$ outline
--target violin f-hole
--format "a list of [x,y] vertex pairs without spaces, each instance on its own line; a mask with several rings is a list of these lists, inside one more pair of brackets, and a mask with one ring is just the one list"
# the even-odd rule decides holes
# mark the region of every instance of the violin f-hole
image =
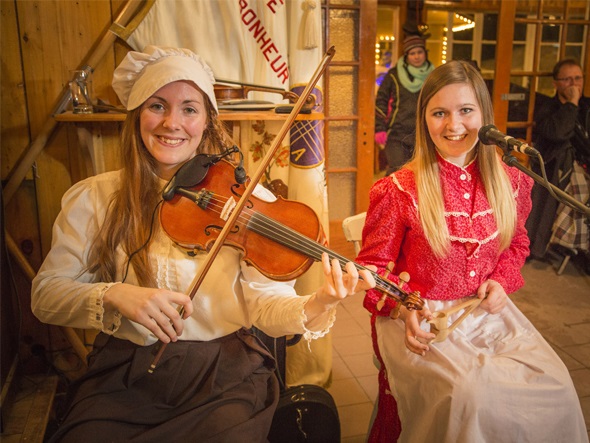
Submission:
[[[231,187],[231,191],[236,197],[241,198],[242,194],[238,192],[238,190],[240,187],[240,185],[238,184],[233,184]],[[254,206],[253,201],[252,203],[251,199],[248,199],[244,206],[248,209],[252,209]]]
[[[213,230],[221,231],[223,228],[223,226],[210,224],[211,225],[207,225],[204,229],[205,235],[209,236],[213,235]],[[240,230],[239,226],[236,224],[231,228],[230,233],[235,234],[237,234]]]

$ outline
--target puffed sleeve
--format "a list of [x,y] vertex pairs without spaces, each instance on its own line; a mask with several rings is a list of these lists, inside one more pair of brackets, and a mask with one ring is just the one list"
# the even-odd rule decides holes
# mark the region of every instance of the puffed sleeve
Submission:
[[521,270],[529,253],[529,240],[525,226],[525,223],[531,210],[532,205],[531,200],[531,189],[533,185],[533,180],[518,170],[516,177],[513,181],[515,190],[515,197],[517,213],[517,222],[515,234],[509,247],[501,253],[497,264],[489,278],[496,281],[501,284],[507,294],[513,293],[524,285],[524,280],[521,273]]
[[[363,233],[362,248],[357,258],[357,262],[364,265],[376,265],[378,275],[383,275],[390,261],[397,262],[401,246],[408,228],[408,222],[406,216],[408,212],[408,196],[401,192],[394,183],[391,177],[386,177],[375,183],[370,192],[370,201]],[[383,295],[379,290],[368,290],[365,296],[364,305],[366,309],[375,314],[387,316],[396,305],[395,299],[386,298],[384,306],[378,310],[376,305]],[[399,278],[393,274],[389,274],[385,278],[399,285]]]
[[273,281],[264,276],[253,267],[242,264],[242,277],[241,282],[244,295],[246,300],[253,324],[268,335],[274,337],[302,333],[304,340],[308,341],[322,337],[330,330],[334,323],[337,309],[333,308],[309,322],[304,310],[305,305],[312,295],[297,295],[293,287],[295,281],[283,282]]
[[112,334],[120,324],[120,316],[116,311],[105,312],[102,301],[104,294],[109,287],[117,283],[108,283],[94,282],[94,275],[86,271],[88,252],[92,241],[103,219],[114,183],[119,176],[108,172],[108,177],[94,177],[77,183],[65,193],[62,199],[62,207],[53,227],[51,248],[32,284],[31,302],[32,310],[39,320],[46,323],[83,329],[95,329]]

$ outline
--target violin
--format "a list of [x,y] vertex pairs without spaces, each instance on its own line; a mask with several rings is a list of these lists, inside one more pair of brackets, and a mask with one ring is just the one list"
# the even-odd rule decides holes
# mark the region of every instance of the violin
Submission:
[[[246,99],[249,92],[254,91],[270,93],[276,93],[281,95],[283,99],[288,99],[292,103],[296,102],[299,98],[297,94],[291,91],[275,87],[271,87],[228,80],[218,79],[214,86],[214,93],[216,98],[221,105],[225,101]],[[305,103],[304,107],[311,109],[316,105],[316,97],[314,94],[310,94]]]
[[[281,143],[287,134],[297,115],[310,100],[312,90],[335,54],[335,49],[332,45],[328,50],[297,101],[251,179],[236,203],[234,197],[242,191],[228,192],[227,188],[220,190],[226,192],[218,194],[212,191],[199,194],[198,189],[192,190],[186,183],[194,180],[195,185],[200,183],[207,177],[209,168],[221,160],[222,156],[195,156],[196,160],[183,165],[164,189],[163,196],[165,201],[173,201],[176,197],[176,193],[183,194],[195,203],[202,209],[212,211],[212,203],[224,205],[216,207],[217,215],[215,227],[223,226],[220,231],[209,226],[202,226],[206,235],[218,235],[213,244],[207,241],[199,245],[209,251],[203,264],[191,285],[188,296],[193,299],[218,253],[232,232],[239,228],[247,229],[262,222],[267,223],[270,216],[254,209],[254,198],[252,192],[261,179],[266,169],[278,151]],[[278,220],[272,219],[272,229],[264,229],[268,231],[279,227],[289,234],[289,244],[296,244],[295,239],[311,249],[307,251],[297,243],[297,252],[311,259],[319,260],[322,252],[327,252],[334,258],[338,258],[341,264],[348,262],[344,257],[338,256],[325,248],[318,242],[306,237]],[[407,294],[395,285],[378,277],[380,287],[393,289],[388,294],[405,304],[409,308],[420,308],[424,305],[418,293]],[[153,373],[166,347],[166,343],[161,343],[155,348],[156,354],[147,373]],[[195,175],[189,166],[179,175],[184,166],[189,165],[200,165]],[[190,241],[195,249],[199,246],[198,242]],[[293,274],[302,273],[306,265]],[[169,224],[160,215],[164,226]],[[160,212],[167,212],[169,208],[164,209],[165,203]],[[185,214],[176,213],[179,218]],[[167,219],[174,219],[174,214]],[[232,184],[229,190],[234,189]]]
[[[337,259],[342,269],[351,260],[325,247],[326,239],[319,218],[313,209],[304,203],[278,197],[274,202],[263,201],[252,194],[234,225],[230,228],[224,244],[242,251],[244,261],[271,279],[280,281],[291,280],[301,276],[316,261],[321,261],[322,253],[327,253],[331,259]],[[160,220],[165,233],[176,243],[192,254],[209,250],[224,226],[227,218],[249,183],[248,179],[244,184],[236,183],[234,166],[226,160],[218,160],[218,156],[200,154],[185,164],[166,187],[163,194],[165,200],[160,211]],[[357,269],[370,271],[376,282],[376,287],[384,296],[395,300],[410,309],[422,309],[424,303],[418,292],[407,293],[394,283],[361,265],[354,263]]]

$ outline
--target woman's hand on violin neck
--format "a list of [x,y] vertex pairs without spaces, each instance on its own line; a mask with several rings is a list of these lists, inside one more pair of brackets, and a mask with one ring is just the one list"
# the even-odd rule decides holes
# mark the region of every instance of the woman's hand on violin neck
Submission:
[[322,253],[322,264],[324,276],[324,284],[316,293],[316,297],[319,302],[324,304],[328,310],[343,299],[358,292],[367,290],[375,287],[375,281],[371,273],[365,270],[358,271],[358,270],[353,262],[348,262],[343,271],[340,264],[337,259],[330,259],[327,253]]
[[[183,319],[187,318],[192,314],[193,308],[192,301],[188,295],[163,289],[153,288],[145,288],[124,283],[112,285],[105,294],[103,300],[104,309],[118,310],[122,316],[147,328],[160,340],[165,343],[177,341],[183,330]],[[182,306],[184,310],[182,317],[175,306]]]
[[330,310],[338,304],[344,298],[355,293],[373,288],[376,284],[372,275],[369,271],[363,270],[359,272],[353,262],[348,262],[343,271],[337,258],[330,261],[330,259],[327,253],[322,253],[322,264],[324,276],[324,283],[309,300],[305,305],[305,313],[309,321]]

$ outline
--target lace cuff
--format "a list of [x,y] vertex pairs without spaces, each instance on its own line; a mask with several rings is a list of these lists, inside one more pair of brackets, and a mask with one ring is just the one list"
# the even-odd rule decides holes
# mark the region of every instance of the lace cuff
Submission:
[[117,282],[114,283],[106,283],[102,285],[91,302],[92,304],[92,312],[93,318],[91,319],[91,323],[95,328],[100,330],[106,334],[112,335],[120,328],[122,314],[117,310],[105,312],[103,301],[104,294],[114,285],[119,283]]
[[326,335],[335,323],[337,304],[334,307],[310,321],[309,324],[304,308],[301,312],[301,322],[304,332],[302,337],[307,343],[308,348],[311,352],[311,347],[310,345],[311,341],[322,337]]

